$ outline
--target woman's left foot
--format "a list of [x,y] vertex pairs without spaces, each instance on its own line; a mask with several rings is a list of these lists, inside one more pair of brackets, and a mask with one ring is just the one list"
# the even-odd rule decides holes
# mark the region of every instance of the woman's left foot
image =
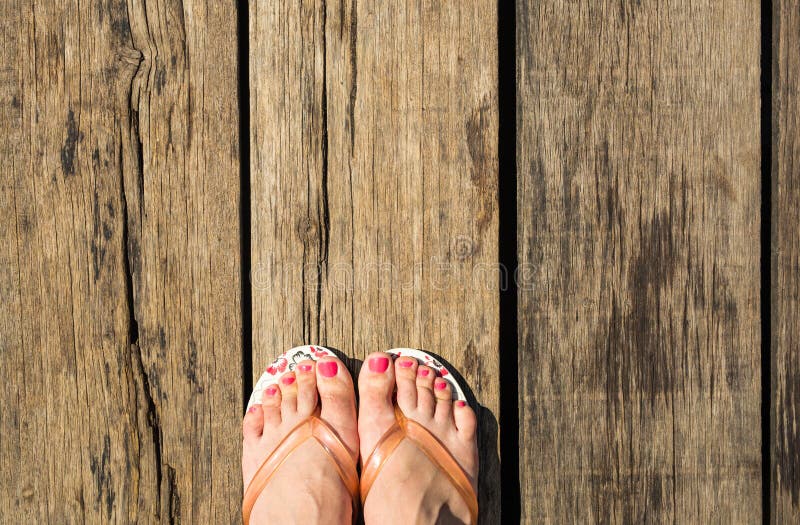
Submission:
[[[358,457],[359,443],[353,382],[348,370],[340,360],[330,357],[325,357],[316,362],[310,360],[299,363],[295,371],[284,374],[274,386],[265,389],[261,405],[253,405],[243,419],[243,478],[245,490],[263,462],[292,429],[314,414],[320,404],[319,417],[333,428],[349,450],[355,464]],[[277,470],[258,498],[252,510],[250,521],[252,525],[264,523],[298,523],[339,524],[352,522],[352,500],[327,452],[315,439],[309,439],[295,450]]]

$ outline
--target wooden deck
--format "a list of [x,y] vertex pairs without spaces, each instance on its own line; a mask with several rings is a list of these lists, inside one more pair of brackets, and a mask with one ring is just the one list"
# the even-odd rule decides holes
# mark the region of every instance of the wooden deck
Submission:
[[800,511],[800,0],[723,0],[632,2],[546,0],[382,2],[334,1],[67,0],[60,2],[9,0],[0,3],[0,512],[0,523],[236,523],[241,519],[240,418],[249,387],[273,354],[302,343],[328,344],[352,356],[353,369],[369,351],[413,345],[439,353],[462,373],[481,406],[481,521],[540,523],[798,523]]

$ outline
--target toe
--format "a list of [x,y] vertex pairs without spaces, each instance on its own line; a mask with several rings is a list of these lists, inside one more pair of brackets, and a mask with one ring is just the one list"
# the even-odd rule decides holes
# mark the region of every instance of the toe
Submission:
[[467,442],[472,442],[475,438],[477,426],[477,418],[473,409],[463,400],[457,400],[454,404],[453,412],[456,426],[460,438]]
[[336,358],[327,357],[320,360],[316,367],[317,373],[316,385],[319,392],[321,407],[320,417],[334,428],[356,457],[358,452],[358,442],[357,421],[355,401],[355,393],[351,376],[344,364]]
[[263,411],[261,405],[256,404],[250,407],[245,415],[243,422],[243,438],[246,443],[260,438],[264,426]]
[[374,353],[367,357],[361,369],[358,380],[360,403],[369,410],[389,409],[393,412],[392,395],[395,387],[394,368],[390,366],[392,360],[387,353]]
[[368,458],[381,435],[395,422],[393,395],[395,386],[394,371],[388,353],[371,353],[365,360],[358,377],[359,407],[358,412],[359,430],[362,458]]
[[298,390],[295,372],[289,372],[280,377],[279,386],[282,399],[280,408],[281,410],[281,417],[285,420],[294,417],[297,411],[297,398]]
[[434,384],[434,394],[436,398],[435,419],[442,422],[446,421],[452,418],[452,392],[449,382],[440,378],[436,378]]
[[317,384],[314,361],[310,360],[306,360],[299,363],[296,370],[297,392],[297,408],[298,414],[302,417],[308,417],[313,413],[316,407],[318,398]]
[[399,407],[406,413],[416,409],[417,405],[416,371],[418,364],[416,359],[409,357],[400,357],[394,362],[397,391],[397,402]]
[[416,384],[417,392],[417,409],[430,417],[433,416],[436,404],[435,398],[433,390],[434,385],[435,373],[432,369],[424,365],[420,365],[417,370]]
[[272,384],[266,387],[264,390],[262,397],[262,403],[264,422],[265,425],[278,426],[281,422],[281,392],[277,385]]

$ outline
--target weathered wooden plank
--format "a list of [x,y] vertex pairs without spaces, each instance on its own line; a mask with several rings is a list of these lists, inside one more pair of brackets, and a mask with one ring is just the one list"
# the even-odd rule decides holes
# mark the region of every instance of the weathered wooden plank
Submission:
[[772,522],[777,523],[800,523],[800,409],[800,363],[797,359],[797,352],[800,347],[800,237],[797,232],[800,220],[800,97],[797,92],[800,81],[800,3],[796,0],[778,0],[774,5],[773,87],[772,188],[772,259],[771,396],[771,492]]
[[462,370],[483,406],[481,504],[485,516],[499,517],[496,417],[498,405],[497,178],[497,76],[496,5],[490,2],[394,2],[379,4],[313,1],[288,3],[252,0],[250,6],[252,176],[254,373],[278,351],[307,341],[330,345],[357,357],[394,346],[417,346],[437,352]]
[[587,2],[518,1],[518,202],[520,278],[519,306],[521,487],[525,522],[757,522],[761,517],[759,271],[760,151],[759,130],[759,4],[745,1]]
[[0,147],[2,151],[2,265],[0,269],[0,368],[3,408],[0,418],[0,514],[22,522],[149,523],[177,517],[190,522],[231,522],[238,517],[241,482],[238,472],[239,444],[238,419],[230,417],[241,408],[238,210],[238,131],[236,121],[235,6],[231,1],[216,4],[94,0],[81,2],[47,3],[6,2],[1,6]]
[[138,403],[141,378],[130,352],[124,247],[125,207],[121,189],[123,136],[128,126],[128,92],[136,67],[136,52],[130,48],[124,4],[96,2],[35,3],[11,1],[0,5],[0,98],[0,145],[3,160],[2,177],[0,295],[0,369],[3,406],[0,417],[0,515],[21,523],[128,522],[153,513],[156,492],[152,433]]
[[154,432],[158,432],[159,487],[161,519],[198,523],[231,523],[239,520],[241,496],[240,449],[240,413],[243,399],[242,386],[239,148],[237,82],[236,1],[134,1],[130,4],[132,44],[142,55],[132,86],[132,145],[140,147],[126,164],[124,185],[128,209],[128,246],[135,315]]

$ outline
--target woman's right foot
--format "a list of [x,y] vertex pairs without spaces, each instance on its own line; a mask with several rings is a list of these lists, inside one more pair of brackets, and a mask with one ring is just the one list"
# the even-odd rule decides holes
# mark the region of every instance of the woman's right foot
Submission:
[[[423,426],[443,444],[466,472],[474,489],[476,489],[478,466],[478,453],[476,435],[476,416],[473,410],[462,401],[453,402],[449,382],[437,377],[434,369],[419,364],[415,358],[401,356],[393,363],[389,354],[379,352],[367,356],[358,379],[360,400],[358,418],[358,428],[362,460],[366,461],[383,435],[395,422],[393,395],[396,388],[397,404],[407,419],[415,421]],[[440,471],[414,443],[405,438],[397,447],[381,469],[371,488],[363,508],[365,524],[375,523],[382,525],[418,523],[471,523],[469,508],[446,473]]]

